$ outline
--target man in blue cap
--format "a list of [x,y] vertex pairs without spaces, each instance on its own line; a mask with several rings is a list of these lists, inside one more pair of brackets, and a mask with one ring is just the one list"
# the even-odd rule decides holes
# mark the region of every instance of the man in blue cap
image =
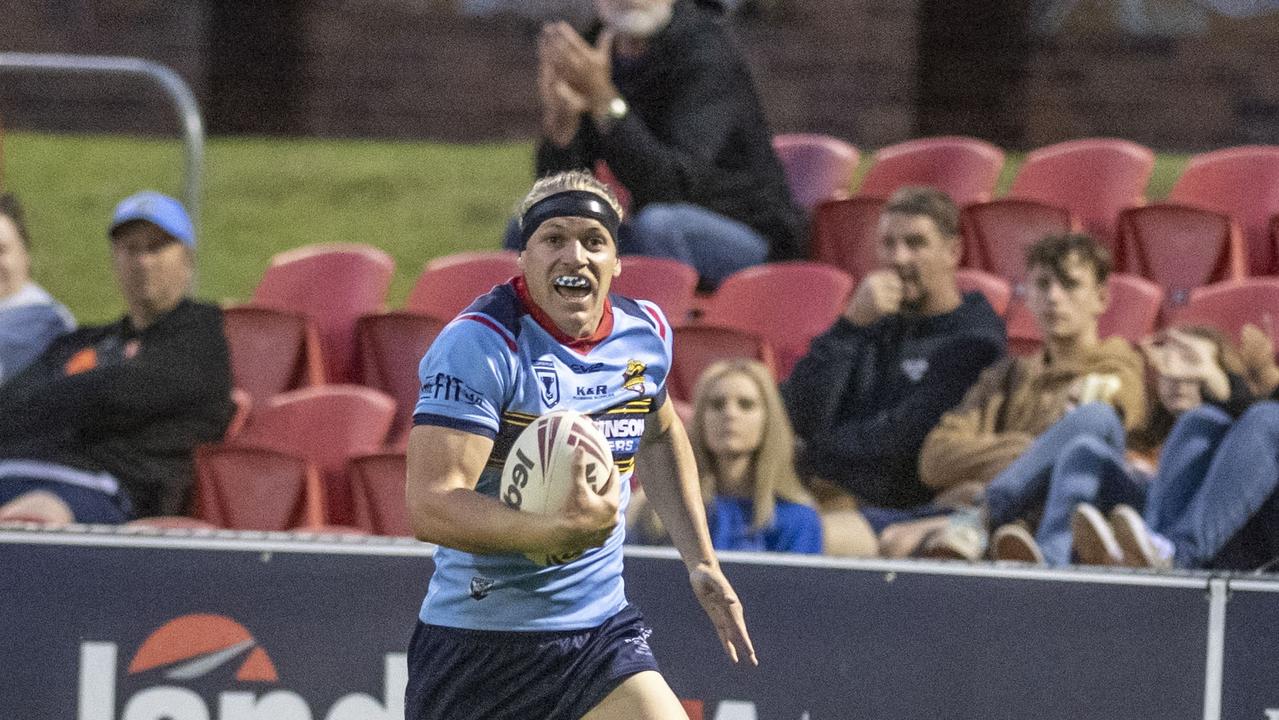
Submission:
[[195,242],[194,226],[179,201],[156,192],[142,192],[125,199],[116,208],[109,227],[113,267],[126,307],[126,315],[112,324],[82,328],[55,341],[33,364],[0,388],[0,520],[19,518],[53,522],[121,523],[134,517],[182,513],[192,479],[191,456],[196,444],[220,439],[232,414],[229,352],[218,307],[190,300]]

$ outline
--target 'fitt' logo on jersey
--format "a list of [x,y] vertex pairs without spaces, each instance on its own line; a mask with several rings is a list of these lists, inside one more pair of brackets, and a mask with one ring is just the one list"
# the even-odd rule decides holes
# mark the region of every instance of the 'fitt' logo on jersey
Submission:
[[623,389],[630,390],[642,395],[645,391],[644,376],[646,369],[646,365],[642,362],[632,359],[627,362],[627,366],[624,372],[623,381]]
[[424,382],[421,389],[423,396],[438,400],[461,402],[471,405],[479,405],[482,399],[481,395],[466,385],[462,379],[445,373],[436,373]]

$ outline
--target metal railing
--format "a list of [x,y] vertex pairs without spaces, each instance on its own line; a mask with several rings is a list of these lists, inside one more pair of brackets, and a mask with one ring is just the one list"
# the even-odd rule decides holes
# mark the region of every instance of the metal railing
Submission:
[[43,54],[8,52],[0,52],[0,73],[11,71],[53,74],[59,73],[140,77],[157,83],[173,102],[182,125],[186,152],[185,179],[183,197],[193,221],[198,218],[205,140],[203,121],[195,98],[189,87],[174,70],[153,61],[130,57],[90,56],[63,54]]

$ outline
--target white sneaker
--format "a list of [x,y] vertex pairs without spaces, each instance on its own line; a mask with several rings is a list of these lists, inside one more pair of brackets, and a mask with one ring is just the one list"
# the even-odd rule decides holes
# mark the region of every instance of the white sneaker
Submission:
[[1122,564],[1124,558],[1122,550],[1109,523],[1099,510],[1091,504],[1081,503],[1075,509],[1071,519],[1074,554],[1079,564],[1090,565],[1116,566]]
[[1114,535],[1122,550],[1124,564],[1131,567],[1165,569],[1171,567],[1176,547],[1166,538],[1150,530],[1139,513],[1131,507],[1123,504],[1114,507],[1110,513],[1110,522]]

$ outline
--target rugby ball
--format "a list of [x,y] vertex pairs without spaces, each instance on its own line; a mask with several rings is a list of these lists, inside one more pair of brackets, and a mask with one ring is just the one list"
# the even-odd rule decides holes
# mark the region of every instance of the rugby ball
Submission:
[[[572,459],[575,448],[582,447],[586,454],[586,480],[595,493],[601,492],[611,473],[613,461],[609,443],[590,418],[574,411],[562,410],[539,416],[518,435],[507,456],[502,472],[498,498],[508,506],[525,512],[556,513],[561,511],[573,486]],[[529,555],[530,560],[542,565],[564,564],[580,556],[580,552],[557,554]]]

